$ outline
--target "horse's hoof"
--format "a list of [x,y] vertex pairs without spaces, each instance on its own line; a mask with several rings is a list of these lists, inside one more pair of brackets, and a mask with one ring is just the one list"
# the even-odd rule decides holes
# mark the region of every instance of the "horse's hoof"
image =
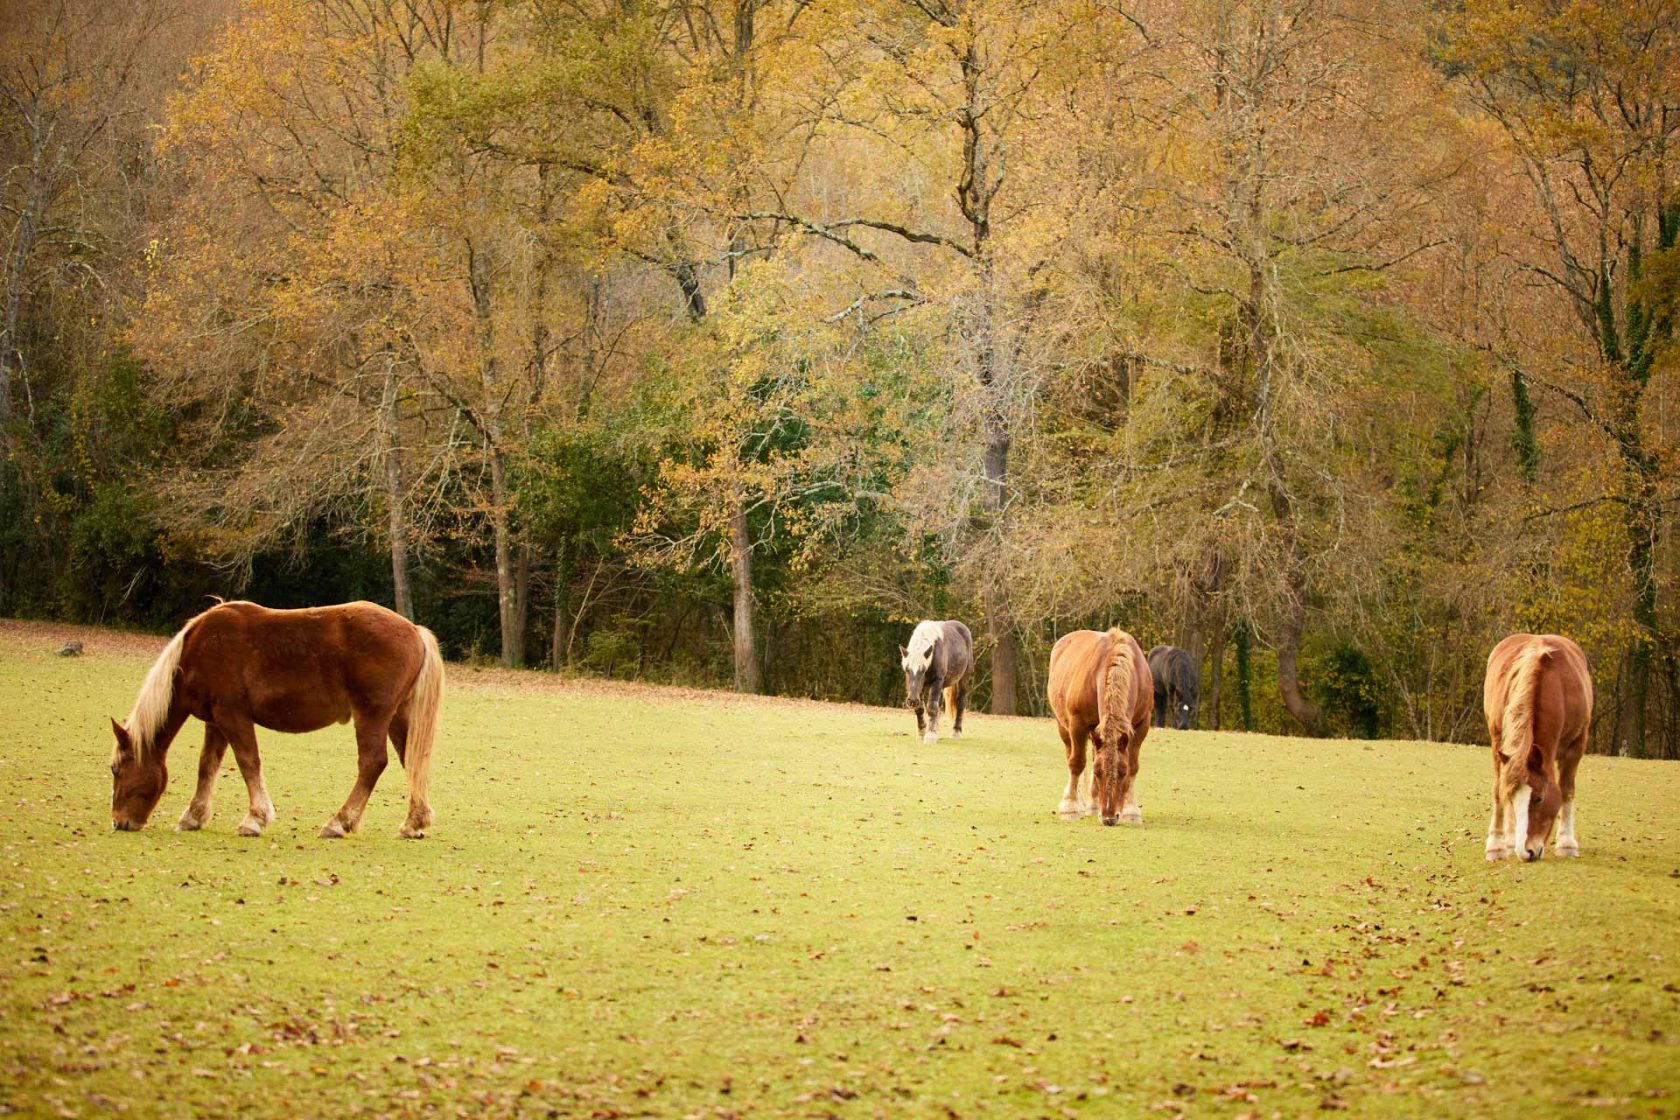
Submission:
[[348,834],[339,819],[335,818],[328,821],[321,829],[319,833],[319,839],[338,839],[343,838]]
[[1557,844],[1554,849],[1555,854],[1561,858],[1577,858],[1581,855],[1579,846],[1575,844]]
[[264,824],[251,818],[246,818],[237,829],[237,835],[245,837],[258,837],[262,835]]
[[934,745],[937,741],[937,733],[930,731],[925,733],[922,740],[925,745]]
[[952,730],[951,737],[952,740],[959,740],[962,736],[962,730],[959,728]]
[[176,825],[176,829],[183,832],[196,831],[202,828],[204,821],[196,817],[189,814],[184,814],[178,821]]
[[1139,824],[1143,823],[1143,817],[1140,809],[1131,809],[1122,813],[1119,818],[1122,822],[1135,824]]
[[400,838],[416,840],[425,838],[426,833],[424,828],[417,828],[406,824],[400,829],[398,834]]

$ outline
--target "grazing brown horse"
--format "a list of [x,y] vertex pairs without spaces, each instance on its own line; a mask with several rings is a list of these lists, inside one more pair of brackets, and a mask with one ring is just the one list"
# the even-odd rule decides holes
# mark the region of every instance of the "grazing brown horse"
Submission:
[[321,829],[322,838],[340,838],[357,828],[370,794],[387,763],[387,736],[408,774],[409,808],[400,836],[420,839],[433,819],[426,795],[443,685],[443,664],[434,634],[383,607],[365,602],[302,610],[271,610],[251,602],[224,602],[191,619],[170,641],[149,671],[127,721],[111,721],[114,733],[112,823],[120,831],[140,830],[154,810],[167,784],[166,756],[171,743],[189,715],[205,724],[196,793],[177,824],[181,830],[198,830],[210,819],[213,789],[225,751],[230,744],[249,792],[249,811],[237,832],[256,837],[275,817],[264,784],[254,727],[297,733],[354,720],[359,760],[357,779],[345,804]]
[[1501,641],[1490,654],[1484,690],[1484,705],[1493,751],[1494,781],[1492,814],[1484,852],[1490,862],[1517,855],[1528,861],[1540,859],[1555,822],[1557,826],[1556,852],[1561,856],[1580,855],[1574,825],[1575,772],[1586,749],[1593,704],[1593,689],[1586,658],[1576,642],[1557,635],[1514,634]]
[[[1096,811],[1105,826],[1120,822],[1142,823],[1142,814],[1135,795],[1140,749],[1151,725],[1154,689],[1148,662],[1137,640],[1117,627],[1104,632],[1081,630],[1064,635],[1054,646],[1049,661],[1049,699],[1065,748],[1070,778],[1057,810],[1068,819]],[[1086,746],[1088,738],[1096,739],[1091,781],[1082,795],[1079,784],[1086,767]]]

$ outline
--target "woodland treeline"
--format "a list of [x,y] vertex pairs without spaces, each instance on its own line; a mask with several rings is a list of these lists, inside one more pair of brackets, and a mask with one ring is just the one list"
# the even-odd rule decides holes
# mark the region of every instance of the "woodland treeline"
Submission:
[[1061,631],[1112,623],[1190,649],[1204,664],[1204,726],[1466,740],[1478,739],[1485,653],[1510,630],[1561,631],[1582,642],[1598,680],[1597,750],[1680,758],[1676,296],[1680,283],[1680,0],[134,0],[13,0],[0,18],[0,201],[6,232],[0,343],[0,613],[174,628],[216,593],[285,606],[372,597],[433,626],[452,657],[882,703],[902,699],[895,646],[921,616],[967,619],[981,651],[977,702],[999,712],[1040,711],[1047,648]]

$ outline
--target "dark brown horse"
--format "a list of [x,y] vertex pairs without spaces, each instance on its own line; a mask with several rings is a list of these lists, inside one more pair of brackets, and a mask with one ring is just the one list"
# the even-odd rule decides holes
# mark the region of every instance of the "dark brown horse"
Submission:
[[1557,828],[1556,851],[1559,856],[1580,855],[1574,825],[1575,774],[1588,742],[1594,694],[1586,658],[1576,642],[1557,635],[1514,634],[1501,641],[1490,654],[1484,689],[1484,705],[1493,751],[1494,780],[1492,813],[1484,852],[1490,861],[1517,855],[1528,861],[1540,859],[1555,822]]
[[249,602],[225,602],[191,619],[169,642],[148,673],[127,721],[114,721],[112,824],[117,830],[139,830],[155,809],[167,784],[166,752],[189,715],[205,722],[196,793],[177,824],[181,830],[197,830],[210,819],[213,788],[225,751],[231,745],[249,792],[249,811],[237,832],[256,837],[275,817],[264,783],[254,728],[300,733],[354,720],[358,750],[358,775],[347,801],[320,831],[323,838],[337,838],[355,830],[388,757],[388,737],[408,775],[409,808],[400,836],[420,839],[434,819],[426,797],[443,684],[443,665],[434,634],[385,608],[366,602],[303,610],[271,610]]
[[[1082,630],[1066,634],[1054,645],[1049,662],[1049,699],[1066,752],[1069,780],[1057,810],[1068,819],[1096,811],[1105,826],[1122,820],[1140,824],[1143,818],[1134,793],[1141,747],[1151,725],[1154,688],[1148,663],[1138,641],[1118,627],[1105,632]],[[1082,793],[1079,785],[1086,766],[1087,740],[1096,739],[1091,782]]]

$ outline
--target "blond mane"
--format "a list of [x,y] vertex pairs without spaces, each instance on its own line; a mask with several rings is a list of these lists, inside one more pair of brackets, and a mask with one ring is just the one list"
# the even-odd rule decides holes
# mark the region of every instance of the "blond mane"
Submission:
[[[175,679],[187,633],[207,612],[203,612],[186,623],[172,638],[149,669],[129,714],[123,725],[137,760],[144,760],[148,749],[167,720],[172,703]],[[118,760],[120,745],[113,750],[113,764]]]
[[921,621],[914,630],[907,645],[903,661],[904,667],[908,668],[935,646],[943,634],[943,624],[938,621]]
[[1107,634],[1111,644],[1105,670],[1104,685],[1099,698],[1099,724],[1098,733],[1106,743],[1116,737],[1122,742],[1129,741],[1133,733],[1132,708],[1136,679],[1136,664],[1131,652],[1131,639],[1127,633],[1118,627],[1112,627]]

